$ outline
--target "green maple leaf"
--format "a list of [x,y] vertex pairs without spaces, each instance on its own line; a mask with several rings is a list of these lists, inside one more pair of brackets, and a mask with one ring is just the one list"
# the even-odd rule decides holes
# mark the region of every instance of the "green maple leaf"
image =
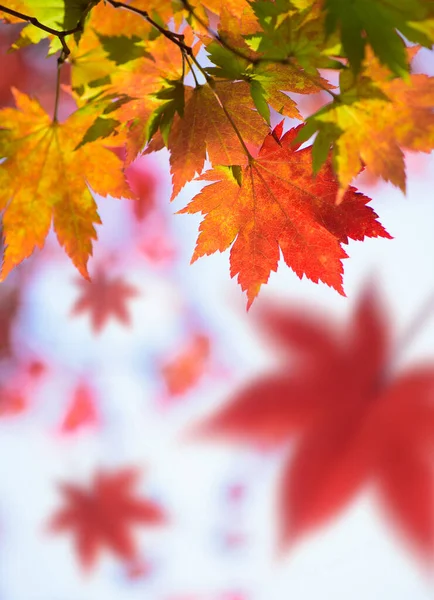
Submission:
[[381,63],[389,67],[392,72],[399,76],[405,76],[408,72],[408,64],[404,41],[398,32],[411,41],[427,46],[431,46],[432,40],[426,28],[417,26],[428,18],[430,13],[427,3],[421,0],[325,0],[326,20],[325,24],[327,35],[333,33],[340,28],[342,46],[355,72],[359,71],[365,55],[365,47],[368,42]]

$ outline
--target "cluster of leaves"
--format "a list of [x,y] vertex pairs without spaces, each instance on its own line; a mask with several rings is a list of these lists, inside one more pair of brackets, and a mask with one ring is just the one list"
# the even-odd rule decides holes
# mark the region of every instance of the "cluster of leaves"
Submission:
[[[405,190],[404,150],[430,152],[434,144],[434,78],[411,73],[411,59],[419,46],[430,48],[434,39],[434,10],[430,0],[240,0],[236,1],[156,0],[54,0],[48,4],[39,0],[4,0],[0,5],[0,15],[6,22],[27,22],[12,46],[13,51],[48,39],[48,55],[57,54],[59,67],[54,115],[45,114],[37,100],[15,90],[16,107],[0,111],[0,200],[5,248],[1,279],[38,247],[42,247],[52,223],[60,243],[83,276],[88,277],[87,264],[100,220],[92,193],[128,198],[135,197],[124,171],[140,153],[169,149],[174,198],[196,176],[211,183],[182,212],[200,212],[205,215],[193,258],[230,248],[231,276],[236,275],[251,304],[272,271],[276,271],[280,254],[297,275],[324,282],[342,293],[343,244],[368,237],[391,237],[378,222],[367,198],[349,185],[363,167]],[[297,95],[317,94],[321,91],[328,93],[331,101],[306,119],[306,123],[283,134],[283,122],[271,131],[272,116],[303,120]],[[65,62],[70,64],[70,84],[66,86],[77,107],[65,121],[59,122],[60,72]],[[316,134],[314,145],[300,150],[300,144]],[[202,173],[208,158],[213,168]],[[124,161],[119,158],[121,147],[126,149]]]

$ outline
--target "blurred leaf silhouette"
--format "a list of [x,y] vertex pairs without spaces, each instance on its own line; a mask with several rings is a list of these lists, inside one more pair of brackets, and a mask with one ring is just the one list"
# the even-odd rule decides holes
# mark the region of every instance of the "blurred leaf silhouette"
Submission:
[[96,426],[99,421],[98,412],[95,403],[94,395],[93,391],[87,383],[82,382],[75,388],[71,402],[68,408],[61,425],[61,429],[62,433],[73,433],[85,426]]
[[75,303],[70,314],[75,315],[85,312],[89,312],[93,331],[98,334],[104,327],[111,317],[115,317],[122,323],[126,325],[130,325],[130,316],[127,307],[127,301],[139,295],[138,290],[133,286],[126,283],[122,277],[118,277],[109,279],[104,271],[100,268],[96,272],[91,282],[81,279],[77,279],[77,286],[80,288],[81,294]]
[[84,569],[89,570],[95,565],[99,552],[104,548],[109,549],[120,558],[128,563],[135,562],[138,558],[138,551],[133,535],[133,530],[137,524],[152,526],[164,524],[165,518],[163,510],[154,502],[134,496],[133,489],[139,475],[134,469],[125,468],[111,473],[101,471],[96,473],[90,488],[85,488],[69,483],[60,484],[60,488],[65,500],[65,505],[54,514],[49,523],[49,529],[54,532],[72,531],[79,560]]
[[162,368],[162,375],[165,381],[169,394],[172,396],[182,395],[196,385],[203,374],[209,358],[210,348],[210,342],[207,336],[200,334],[196,334],[175,358],[165,363]]
[[283,467],[280,495],[281,545],[285,548],[308,531],[319,527],[332,517],[338,515],[367,483],[374,483],[389,514],[412,546],[425,559],[434,552],[434,364],[417,364],[401,371],[396,369],[397,352],[393,350],[387,318],[374,288],[369,288],[361,298],[346,328],[338,327],[318,313],[274,306],[262,312],[260,320],[263,328],[281,349],[283,361],[281,369],[248,384],[217,412],[194,428],[194,436],[223,438],[244,443],[276,446],[293,441],[293,453]]

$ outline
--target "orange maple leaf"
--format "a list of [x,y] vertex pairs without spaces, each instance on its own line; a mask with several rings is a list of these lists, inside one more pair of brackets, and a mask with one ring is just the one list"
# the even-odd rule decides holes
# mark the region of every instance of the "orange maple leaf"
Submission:
[[[196,173],[202,172],[207,154],[213,165],[245,165],[247,160],[239,139],[214,93],[207,84],[193,88],[186,86],[184,115],[182,119],[177,115],[174,120],[168,140],[173,187],[172,199],[174,199],[185,184],[194,178]],[[215,91],[222,104],[230,115],[246,143],[258,148],[269,129],[262,117],[255,111],[248,84],[244,81],[234,82],[215,82]],[[160,140],[155,143],[151,143],[148,151],[163,148],[162,141]]]
[[[406,189],[406,176],[404,150],[429,153],[434,149],[434,115],[432,109],[434,102],[434,78],[423,74],[411,74],[407,79],[395,78],[391,79],[390,72],[384,67],[380,66],[377,59],[370,55],[365,63],[365,70],[358,80],[346,82],[350,75],[341,75],[342,101],[329,104],[309,119],[321,130],[331,133],[333,141],[333,157],[335,169],[340,183],[340,195],[358,174],[364,164],[375,176],[391,182],[405,193]],[[364,89],[366,76],[371,77],[376,87]],[[354,98],[354,92],[361,94],[359,98]]]
[[72,309],[71,314],[76,315],[89,310],[93,330],[98,334],[111,317],[115,317],[122,323],[126,325],[130,325],[130,316],[127,309],[126,303],[128,299],[139,295],[137,288],[124,282],[122,277],[114,278],[110,280],[103,270],[99,269],[93,277],[91,282],[78,279],[77,284],[81,290],[81,295],[76,301]]
[[97,193],[117,197],[133,197],[122,175],[122,162],[98,140],[76,148],[94,119],[92,108],[85,108],[74,113],[63,123],[53,122],[36,101],[15,90],[17,109],[7,108],[0,111],[0,156],[7,159],[0,165],[0,208],[3,212],[3,234],[6,245],[0,279],[4,280],[10,270],[32,254],[36,247],[42,248],[52,222],[59,241],[81,274],[88,279],[87,262],[92,252],[92,241],[97,237],[94,225],[101,222],[97,211],[97,207],[88,185]]
[[249,307],[258,293],[262,284],[267,282],[271,271],[276,271],[281,250],[286,263],[300,278],[304,275],[315,282],[322,281],[343,294],[342,281],[343,268],[341,260],[348,256],[340,245],[351,239],[362,240],[366,237],[391,237],[376,219],[378,215],[366,204],[371,200],[351,187],[340,206],[336,206],[335,202],[338,186],[329,161],[316,176],[312,176],[311,148],[298,150],[291,145],[301,126],[289,131],[282,137],[283,122],[264,141],[257,159],[252,159],[242,172],[242,184],[238,183],[230,169],[214,169],[205,173],[200,179],[217,182],[204,188],[180,213],[207,213],[200,226],[200,232],[192,259],[230,248],[231,277],[238,275],[238,282],[247,294]]
[[[363,296],[345,329],[316,313],[309,314],[303,306],[298,310],[274,306],[260,312],[261,322],[271,341],[282,350],[281,365],[276,371],[256,379],[235,394],[229,403],[195,428],[196,436],[225,438],[237,442],[277,447],[293,442],[293,452],[285,460],[280,492],[281,543],[286,546],[341,512],[366,484],[373,482],[388,514],[421,555],[426,557],[434,554],[434,473],[432,459],[434,440],[434,363],[417,364],[402,371],[396,370],[396,355],[391,346],[389,327],[385,313],[375,294],[371,290]],[[288,359],[294,367],[288,370]]]
[[71,530],[75,538],[75,544],[80,562],[86,570],[93,567],[101,550],[105,547],[127,562],[135,561],[139,555],[131,530],[138,523],[149,526],[161,525],[166,520],[163,511],[155,502],[137,497],[132,493],[139,474],[133,469],[124,469],[111,473],[101,471],[96,474],[90,489],[67,483],[61,484],[60,489],[65,499],[65,506],[57,511],[49,521],[49,531],[56,532]]
[[209,337],[197,333],[190,342],[177,357],[163,365],[162,370],[162,374],[169,392],[172,396],[181,395],[183,394],[195,385],[203,374],[207,362],[209,358],[210,348]]

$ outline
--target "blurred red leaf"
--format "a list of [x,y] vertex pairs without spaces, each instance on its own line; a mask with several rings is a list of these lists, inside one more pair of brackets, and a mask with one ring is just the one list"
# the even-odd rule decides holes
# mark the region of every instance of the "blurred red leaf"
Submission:
[[95,333],[99,333],[110,318],[115,317],[122,323],[126,325],[130,325],[130,316],[127,307],[128,300],[139,295],[137,288],[128,284],[120,277],[109,279],[103,270],[99,269],[93,277],[91,283],[82,279],[77,280],[77,284],[80,288],[81,294],[74,304],[71,314],[76,315],[86,311],[90,312],[92,327]]
[[140,560],[140,559],[127,565],[127,569],[126,573],[128,580],[136,580],[148,577],[153,574],[153,565],[145,560]]
[[68,408],[61,425],[61,431],[64,433],[69,433],[74,432],[86,425],[94,426],[98,423],[99,419],[97,410],[95,405],[95,401],[93,391],[87,384],[81,383],[75,388],[72,400]]
[[[414,366],[402,372],[395,372],[387,319],[375,294],[371,290],[362,298],[345,330],[334,327],[323,317],[300,310],[273,308],[262,313],[262,324],[272,339],[282,349],[284,361],[281,370],[259,378],[237,393],[230,402],[196,428],[196,436],[227,437],[233,441],[276,446],[292,440],[294,453],[284,466],[280,492],[281,542],[284,547],[307,531],[318,527],[344,509],[364,484],[374,482],[389,513],[398,527],[424,558],[434,552],[434,364]],[[289,356],[295,360],[288,369]]]
[[103,548],[109,549],[121,559],[129,563],[136,563],[139,554],[133,535],[134,528],[139,524],[150,526],[161,525],[165,520],[165,516],[161,508],[154,502],[136,496],[132,491],[139,475],[134,469],[125,468],[111,473],[101,471],[96,474],[90,489],[68,483],[61,484],[60,488],[65,500],[65,505],[54,514],[48,526],[53,533],[69,530],[74,534],[76,551],[83,568],[90,569],[95,565],[98,555]]
[[[25,59],[25,54],[22,52],[13,52],[8,55],[7,60],[2,60],[2,67],[0,73],[0,106],[13,105],[13,96],[11,90],[12,87],[18,87],[22,89],[28,85],[28,81],[31,76],[31,71],[30,66]],[[16,26],[12,27],[0,23],[0,52],[4,57],[7,51],[18,34],[18,29]]]
[[27,366],[27,371],[30,376],[35,379],[37,379],[41,377],[46,371],[47,370],[47,366],[41,360],[33,359]]
[[193,338],[178,356],[165,364],[162,368],[162,375],[170,395],[174,396],[183,394],[196,385],[203,373],[209,357],[209,339],[206,335],[197,334]]
[[137,199],[132,201],[134,214],[138,221],[143,221],[155,206],[155,201],[157,186],[157,180],[154,172],[146,161],[146,157],[138,157],[126,170],[126,178],[131,189],[134,193]]
[[27,407],[27,403],[25,397],[19,390],[3,388],[0,392],[0,417],[4,417],[13,416],[17,415],[25,411]]

